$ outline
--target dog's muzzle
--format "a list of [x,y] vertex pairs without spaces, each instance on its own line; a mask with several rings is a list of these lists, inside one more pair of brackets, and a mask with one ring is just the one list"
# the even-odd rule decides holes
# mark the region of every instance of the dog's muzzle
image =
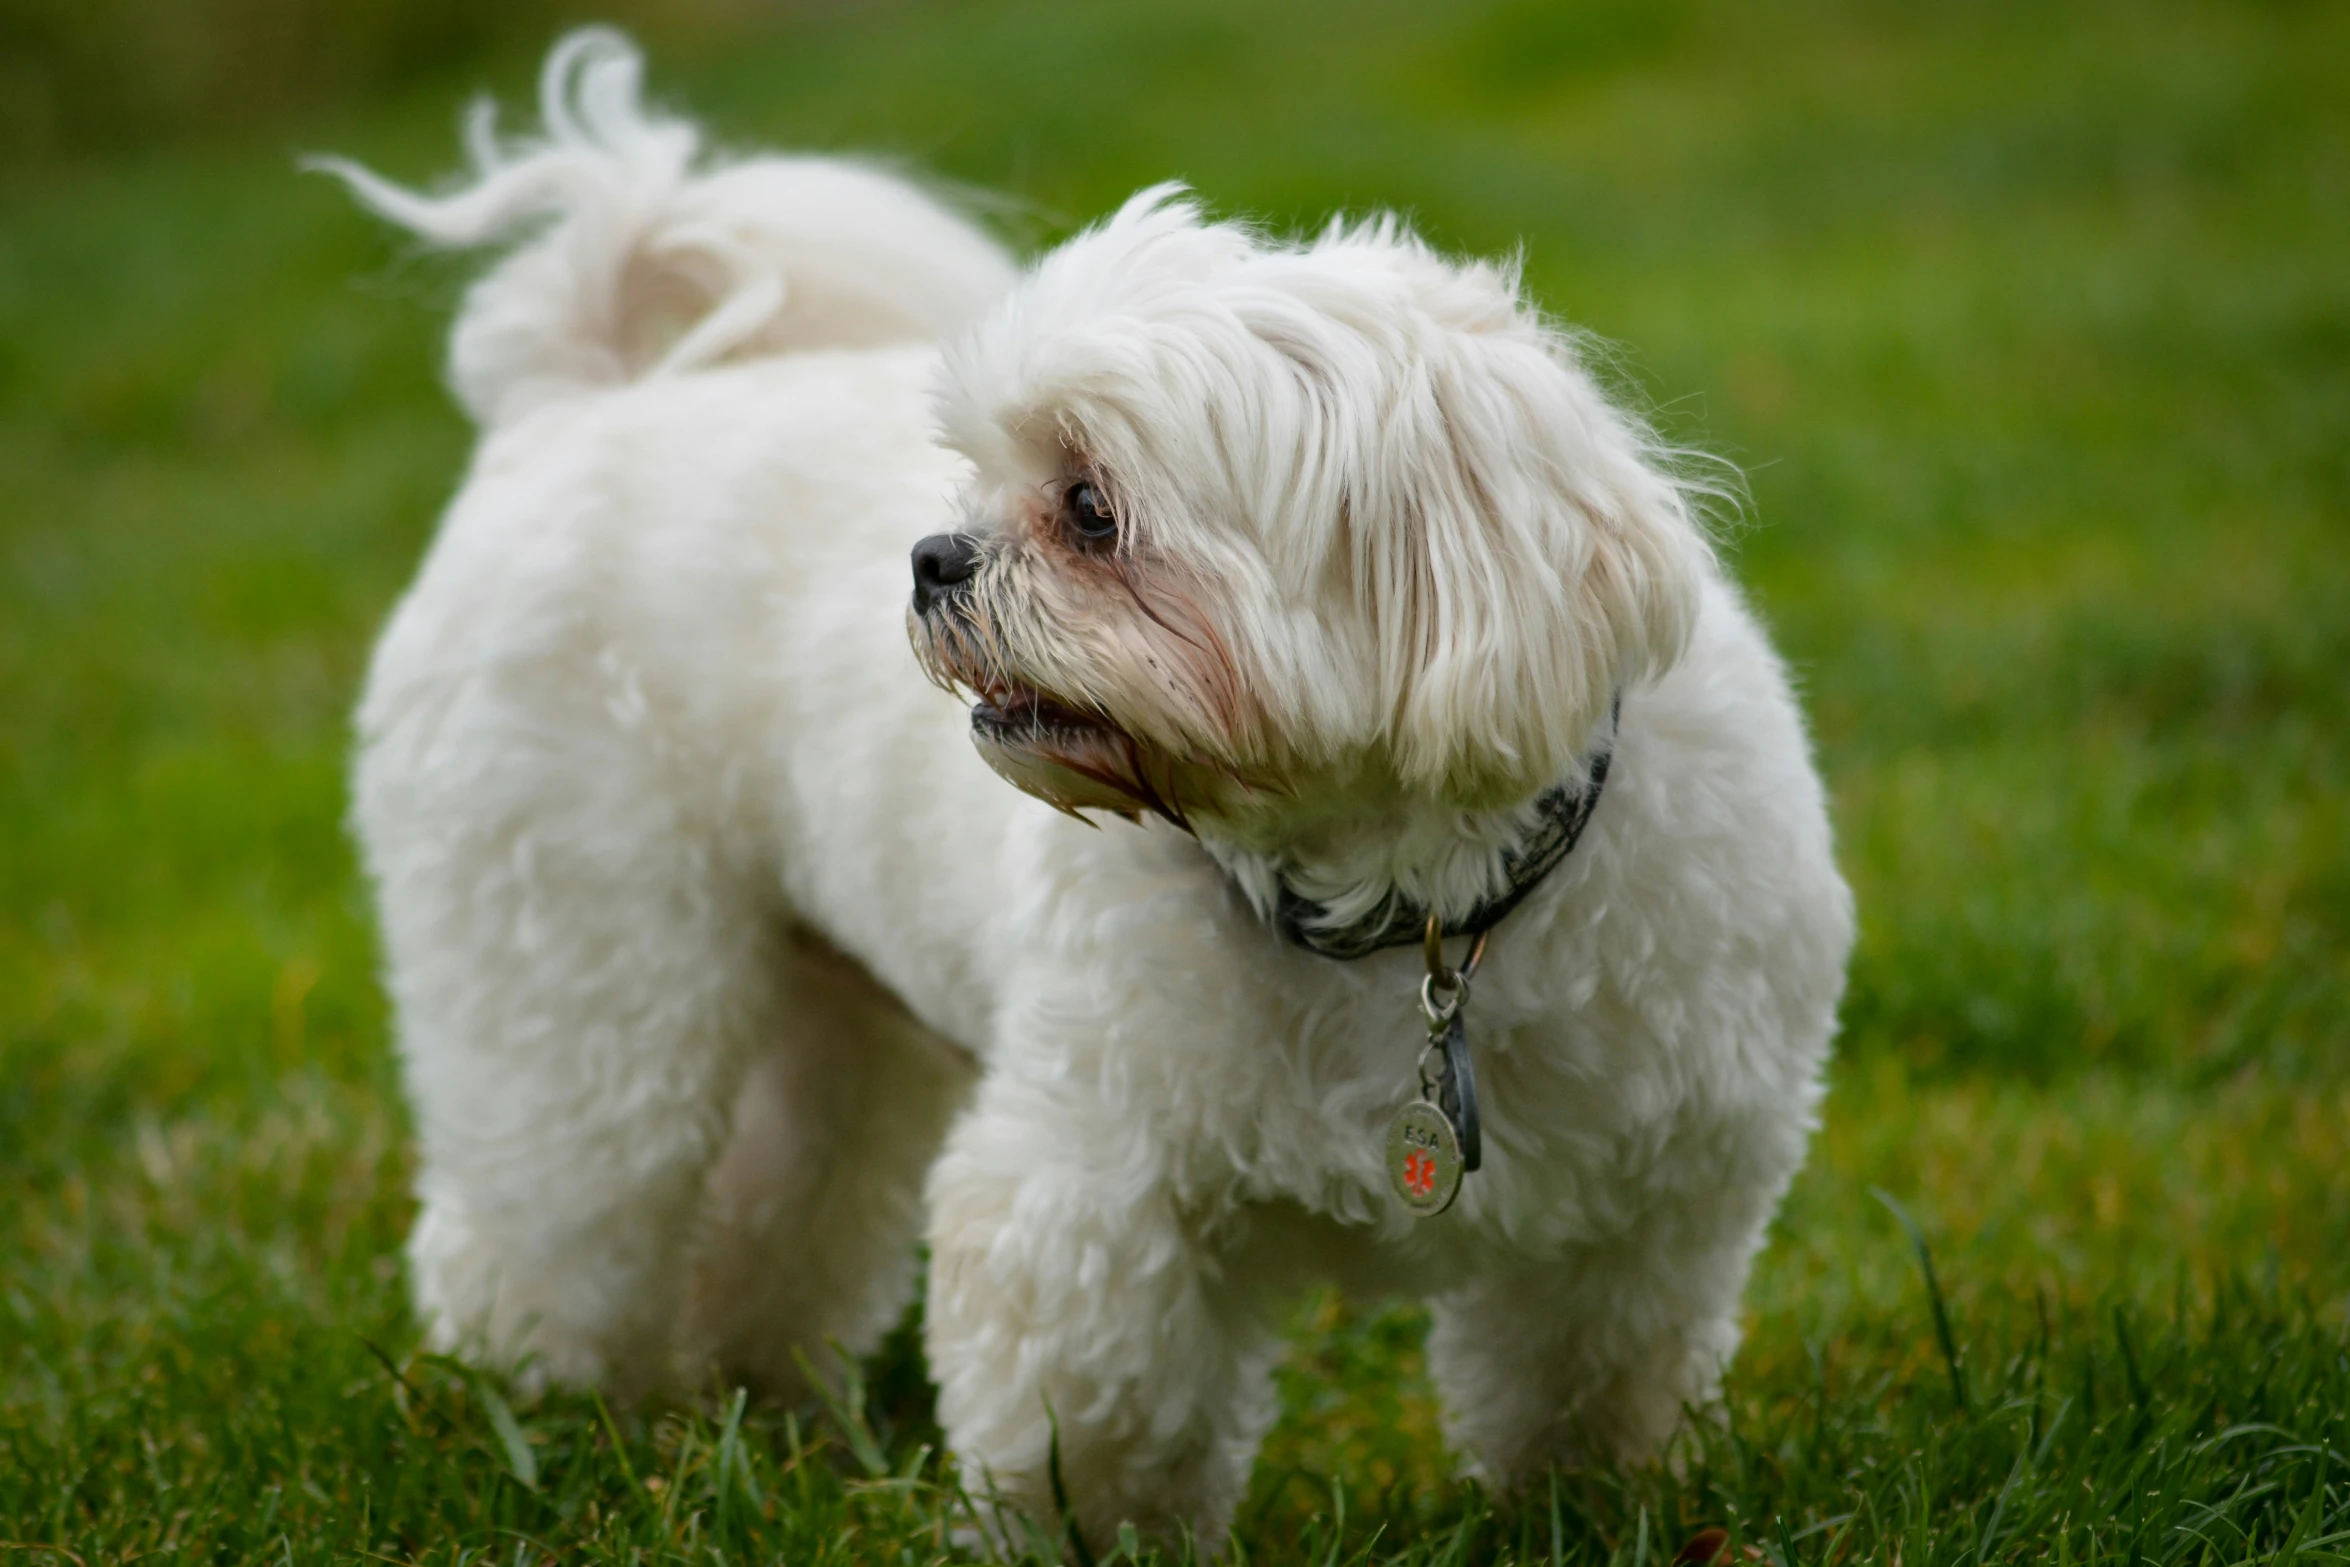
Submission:
[[979,568],[980,552],[976,540],[967,534],[945,533],[928,536],[914,546],[910,555],[913,578],[912,605],[916,614],[927,614],[934,604],[964,589]]

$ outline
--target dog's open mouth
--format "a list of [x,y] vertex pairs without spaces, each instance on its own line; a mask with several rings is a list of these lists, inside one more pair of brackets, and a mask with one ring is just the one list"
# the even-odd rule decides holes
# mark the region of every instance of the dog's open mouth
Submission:
[[980,687],[971,714],[972,739],[982,756],[1001,777],[1027,792],[1069,812],[1100,808],[1129,816],[1152,810],[1180,823],[1183,819],[1151,764],[1148,749],[1108,718],[1031,686],[998,679]]
[[1001,682],[981,691],[970,715],[974,731],[1010,743],[1031,743],[1117,731],[1108,721],[1032,687]]

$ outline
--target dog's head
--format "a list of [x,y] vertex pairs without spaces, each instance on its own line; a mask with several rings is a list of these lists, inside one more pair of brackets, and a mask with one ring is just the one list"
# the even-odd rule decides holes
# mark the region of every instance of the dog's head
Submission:
[[927,669],[973,696],[974,739],[1004,777],[1063,808],[1156,811],[1187,823],[1371,774],[1410,794],[1471,807],[1519,800],[1573,773],[1614,691],[1678,656],[1710,558],[1702,533],[1644,431],[1608,403],[1563,334],[1523,302],[1513,267],[1442,259],[1389,218],[1330,230],[1307,244],[1275,244],[1237,225],[1208,222],[1172,187],[1149,191],[1043,260],[1010,299],[947,354],[939,403],[945,437],[977,466],[959,529],[916,548],[913,635]]

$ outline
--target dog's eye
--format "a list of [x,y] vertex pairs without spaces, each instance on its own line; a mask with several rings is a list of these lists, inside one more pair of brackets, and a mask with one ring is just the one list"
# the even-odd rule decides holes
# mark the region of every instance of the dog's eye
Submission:
[[1113,543],[1118,536],[1119,524],[1106,499],[1091,481],[1079,481],[1068,488],[1064,496],[1064,505],[1070,526],[1080,540],[1090,545],[1101,546]]

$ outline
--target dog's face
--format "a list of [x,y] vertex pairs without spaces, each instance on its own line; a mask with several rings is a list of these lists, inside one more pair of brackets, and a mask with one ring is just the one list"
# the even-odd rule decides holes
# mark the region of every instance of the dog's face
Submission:
[[1519,800],[1571,773],[1615,690],[1674,659],[1687,635],[1709,550],[1640,429],[1608,404],[1561,335],[1522,304],[1511,271],[1442,260],[1389,222],[1332,231],[1308,245],[1272,245],[1160,189],[1061,248],[947,358],[939,403],[947,439],[977,465],[958,529],[915,550],[914,643],[934,678],[974,695],[973,736],[1004,777],[1063,808],[1159,813],[1188,824],[1309,797],[1358,778],[1466,807]]

